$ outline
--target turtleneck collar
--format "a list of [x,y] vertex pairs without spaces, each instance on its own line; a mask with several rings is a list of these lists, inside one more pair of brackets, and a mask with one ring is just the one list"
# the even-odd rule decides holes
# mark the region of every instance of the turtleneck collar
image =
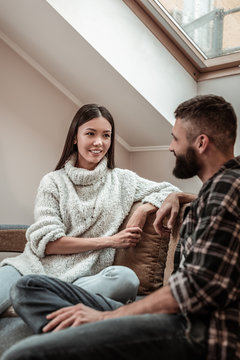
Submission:
[[107,159],[105,156],[99,163],[94,170],[89,170],[75,167],[76,160],[77,154],[75,153],[71,155],[69,159],[66,163],[64,167],[66,172],[68,176],[75,185],[91,185],[97,182],[101,179],[106,175],[107,163]]

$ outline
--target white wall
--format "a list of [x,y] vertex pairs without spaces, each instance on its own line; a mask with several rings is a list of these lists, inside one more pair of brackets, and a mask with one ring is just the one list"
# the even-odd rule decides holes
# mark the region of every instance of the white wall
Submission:
[[[33,206],[37,187],[42,176],[53,169],[60,155],[70,122],[78,107],[50,83],[4,43],[0,40],[0,74],[1,78],[0,89],[0,156],[1,166],[0,189],[1,206],[0,211],[0,223],[31,223],[33,219]],[[181,190],[190,192],[197,193],[201,185],[200,181],[196,178],[188,180],[179,180],[172,176],[175,159],[169,151],[134,152],[130,153],[120,144],[116,141],[116,166],[131,169],[141,176],[157,181],[169,181],[178,186]],[[238,99],[240,76],[232,76],[219,79],[205,81],[198,84],[198,93],[213,93],[222,95],[233,104],[240,119],[240,106]],[[239,128],[238,130],[238,141],[235,154],[239,154]]]
[[192,178],[193,179],[181,180],[176,178],[172,175],[172,171],[174,167],[175,162],[175,158],[173,154],[166,150],[167,151],[157,151],[135,152],[132,153],[132,170],[136,172],[141,176],[156,181],[167,181],[179,187],[183,191],[193,193],[197,193],[202,185],[200,180],[196,177]]
[[[0,41],[0,159],[1,163],[0,192],[1,205],[0,212],[0,223],[24,223],[28,224],[32,222],[33,205],[37,187],[42,176],[53,169],[60,155],[70,122],[78,107],[7,46],[4,42]],[[131,59],[134,64],[141,64],[137,71],[132,64],[125,71],[131,81],[141,89],[145,80],[147,87],[141,90],[151,103],[171,118],[173,111],[179,102],[195,95],[197,89],[199,94],[212,93],[222,95],[233,104],[240,120],[240,104],[238,99],[239,93],[240,75],[205,81],[196,85],[176,61],[170,58],[165,49],[158,45],[153,36],[138,20],[123,3],[106,0],[100,0],[104,4],[108,15],[108,6],[116,6],[119,11],[118,16],[122,16],[126,26],[122,30],[130,33],[132,27],[137,27],[141,35],[127,38],[126,45],[132,52]],[[116,142],[116,166],[124,168],[130,168],[142,176],[157,181],[169,181],[178,186],[185,191],[197,193],[201,185],[199,179],[177,180],[171,175],[175,160],[171,153],[167,151],[145,152],[136,152],[130,153]],[[150,60],[154,61],[149,66],[155,63],[159,68],[156,79],[151,73],[148,83],[145,77],[144,67]],[[109,42],[109,55],[118,57],[117,49],[112,47],[112,36],[107,37],[106,32],[100,36],[105,36]],[[116,67],[126,66],[130,59],[122,57]],[[239,147],[240,129],[238,129],[238,139],[235,154],[239,154]],[[100,6],[96,0],[89,0],[88,4],[93,4]],[[97,15],[93,13],[93,19],[98,21]],[[144,50],[148,56],[140,57]],[[99,23],[92,21],[93,28]],[[179,68],[179,77],[174,76]],[[97,32],[91,34],[98,37]],[[157,59],[162,59],[158,65]],[[163,84],[168,84],[166,89]]]
[[[138,152],[132,153],[132,169],[143,177],[147,177],[156,181],[162,181],[166,180],[177,186],[182,190],[187,192],[196,193],[198,192],[202,184],[200,180],[196,177],[184,180],[177,179],[171,174],[175,163],[175,158],[169,151],[150,151],[148,152]],[[240,87],[240,74],[235,76],[232,76],[208,80],[198,83],[197,87],[198,91],[198,94],[213,94],[222,96],[234,106],[238,119],[238,128],[237,132],[238,134],[235,147],[235,156],[240,155],[240,103],[239,99]]]
[[122,0],[73,0],[69,1],[63,0],[47,0],[49,4],[55,8],[99,53],[155,108],[156,108],[161,115],[171,123],[173,123],[174,119],[172,110],[182,101],[186,98],[196,94],[197,90],[196,82],[151,32],[126,5]]
[[132,169],[132,160],[131,153],[124,148],[119,142],[115,141],[115,166],[119,168],[123,168]]
[[0,211],[0,223],[32,223],[33,204],[37,187],[42,176],[49,171],[53,170],[60,156],[68,127],[77,107],[43,77],[14,52],[4,43],[0,40],[0,76],[1,80],[0,87],[0,160],[1,164],[0,191],[1,204]]
[[[40,180],[45,173],[53,170],[60,157],[70,123],[78,107],[4,43],[0,40],[0,117],[0,160],[1,164],[0,191],[1,206],[0,211],[0,224],[30,224],[33,220],[33,206],[37,188]],[[129,152],[116,142],[115,158],[117,167],[131,168]]]

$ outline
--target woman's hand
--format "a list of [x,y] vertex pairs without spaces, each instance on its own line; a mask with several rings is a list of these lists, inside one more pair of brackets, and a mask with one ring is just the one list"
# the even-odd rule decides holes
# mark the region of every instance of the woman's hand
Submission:
[[133,213],[128,222],[126,226],[126,228],[135,227],[137,226],[138,227],[142,229],[143,229],[144,226],[148,215],[149,214],[157,211],[157,207],[149,203],[147,203],[139,206]]
[[66,307],[58,310],[46,316],[48,320],[50,320],[46,326],[41,330],[45,333],[51,331],[56,332],[63,329],[70,327],[75,327],[84,324],[101,320],[104,320],[104,312],[98,311],[86,306],[82,304],[77,304],[77,305]]
[[111,237],[111,244],[112,248],[122,248],[135,247],[140,240],[141,238],[142,233],[142,229],[139,227],[135,227],[137,226],[133,227],[127,228],[119,232]]

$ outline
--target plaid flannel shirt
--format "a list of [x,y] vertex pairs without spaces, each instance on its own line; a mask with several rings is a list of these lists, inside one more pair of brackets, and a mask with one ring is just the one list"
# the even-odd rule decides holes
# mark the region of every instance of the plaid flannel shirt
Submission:
[[174,272],[170,278],[169,283],[173,296],[177,301],[182,312],[187,315],[192,313],[208,315],[210,321],[208,333],[208,359],[224,360],[229,359],[240,359],[240,156],[229,161],[212,177],[203,185],[196,200],[192,202],[181,229],[179,245],[176,250],[175,259],[182,260],[180,265]]

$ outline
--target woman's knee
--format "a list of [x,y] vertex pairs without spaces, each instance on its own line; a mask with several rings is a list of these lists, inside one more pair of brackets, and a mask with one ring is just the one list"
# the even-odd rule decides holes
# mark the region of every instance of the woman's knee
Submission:
[[[108,280],[109,280],[109,285],[113,279],[115,284],[114,288],[118,290],[115,291],[120,292],[120,288],[123,295],[124,297],[130,295],[130,299],[135,299],[138,289],[140,283],[138,278],[135,272],[129,268],[124,266],[111,266],[105,269],[104,268],[104,272],[103,276]],[[127,300],[125,299],[124,303]]]
[[115,265],[117,266],[110,266],[103,270],[103,276],[110,278],[119,279],[122,281],[127,282],[129,282],[138,287],[139,285],[139,280],[135,272],[131,269],[125,266]]

